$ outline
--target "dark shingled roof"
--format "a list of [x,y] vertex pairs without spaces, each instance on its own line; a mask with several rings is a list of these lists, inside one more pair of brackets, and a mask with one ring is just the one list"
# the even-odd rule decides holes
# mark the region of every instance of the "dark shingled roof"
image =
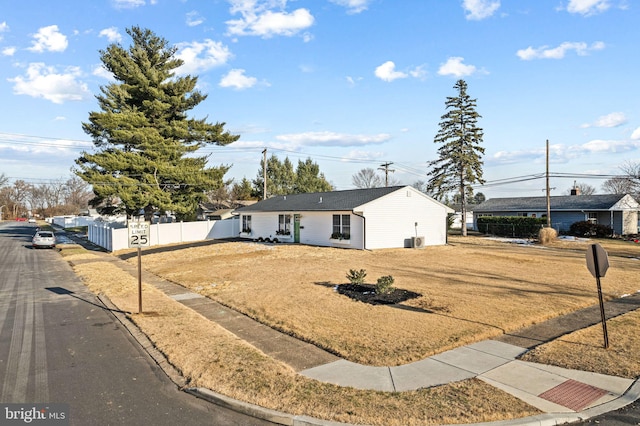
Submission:
[[350,211],[359,206],[377,199],[405,187],[404,186],[388,187],[324,192],[281,195],[272,197],[249,206],[239,208],[234,211],[241,213],[250,212],[298,211]]
[[[602,195],[580,195],[554,196],[550,197],[550,209],[555,211],[564,210],[608,210],[624,197],[624,194],[606,194]],[[489,199],[473,208],[474,213],[480,212],[511,211],[531,211],[535,210],[546,211],[546,197],[496,198]]]

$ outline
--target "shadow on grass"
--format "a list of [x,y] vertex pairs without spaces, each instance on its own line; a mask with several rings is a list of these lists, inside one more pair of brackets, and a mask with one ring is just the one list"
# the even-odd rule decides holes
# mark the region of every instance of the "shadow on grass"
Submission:
[[[190,248],[199,247],[230,242],[247,242],[247,239],[233,238],[228,239],[215,239],[193,242],[176,244],[167,246],[163,246],[151,248],[143,248],[141,251],[141,256],[159,253],[171,252]],[[137,256],[137,250],[129,253],[126,253],[116,256],[123,260],[126,260]]]

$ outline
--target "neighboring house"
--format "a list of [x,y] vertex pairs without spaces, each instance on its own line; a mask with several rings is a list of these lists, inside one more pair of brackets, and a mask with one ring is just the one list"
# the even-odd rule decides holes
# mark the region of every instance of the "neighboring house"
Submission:
[[410,186],[390,187],[274,196],[252,205],[236,209],[235,214],[240,216],[240,237],[254,239],[265,239],[313,245],[365,249],[395,248],[445,244],[447,240],[447,215],[454,211]]
[[[633,197],[627,194],[607,194],[603,195],[582,195],[550,196],[550,204],[551,226],[559,232],[567,231],[574,222],[587,221],[611,227],[615,234],[622,235],[634,234],[638,233],[638,212],[640,205]],[[474,207],[474,220],[477,226],[477,218],[481,216],[514,216],[547,217],[547,202],[546,197],[522,197],[520,198],[496,198],[490,199]]]
[[[461,204],[456,204],[452,206],[455,212],[452,219],[451,229],[462,229],[462,219]],[[468,204],[466,207],[466,226],[468,230],[475,230],[475,226],[473,210],[475,209],[476,204]]]
[[232,218],[234,209],[220,209],[207,212],[203,212],[202,216],[198,216],[198,220],[223,220]]
[[235,208],[253,204],[257,202],[253,200],[237,200],[233,202],[213,204],[214,203],[201,203],[198,208],[197,215],[197,220],[223,220],[232,218],[234,209]]

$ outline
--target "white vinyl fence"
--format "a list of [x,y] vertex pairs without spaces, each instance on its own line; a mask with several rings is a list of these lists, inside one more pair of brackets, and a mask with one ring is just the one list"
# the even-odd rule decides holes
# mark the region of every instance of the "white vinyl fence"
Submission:
[[76,227],[89,226],[95,223],[95,218],[88,216],[54,216],[51,220],[52,223],[63,228],[71,228]]
[[[150,225],[150,245],[154,246],[175,243],[201,241],[205,240],[229,238],[238,236],[240,231],[239,218],[225,219],[227,220],[166,223],[154,224]],[[88,239],[93,243],[104,248],[109,251],[113,251],[128,248],[128,230],[125,223],[96,223],[88,227]]]

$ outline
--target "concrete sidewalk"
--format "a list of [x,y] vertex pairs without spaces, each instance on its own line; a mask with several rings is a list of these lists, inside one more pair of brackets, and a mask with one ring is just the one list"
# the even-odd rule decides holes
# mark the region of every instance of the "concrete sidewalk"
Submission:
[[[341,359],[315,346],[260,324],[246,316],[174,283],[167,281],[147,272],[143,272],[143,281],[152,285],[174,299],[220,325],[270,356],[290,366],[300,374],[313,379],[342,386],[390,392],[408,391],[473,378],[477,378],[522,400],[542,411],[545,415],[499,423],[506,424],[556,424],[584,419],[621,408],[640,397],[640,381],[520,361],[518,357],[532,347],[572,331],[599,323],[599,307],[593,307],[492,340],[484,341],[454,349],[410,364],[392,367],[375,367],[361,365]],[[640,308],[640,293],[607,303],[607,314],[611,317]],[[137,267],[105,252],[100,259],[109,261],[137,277]]]

